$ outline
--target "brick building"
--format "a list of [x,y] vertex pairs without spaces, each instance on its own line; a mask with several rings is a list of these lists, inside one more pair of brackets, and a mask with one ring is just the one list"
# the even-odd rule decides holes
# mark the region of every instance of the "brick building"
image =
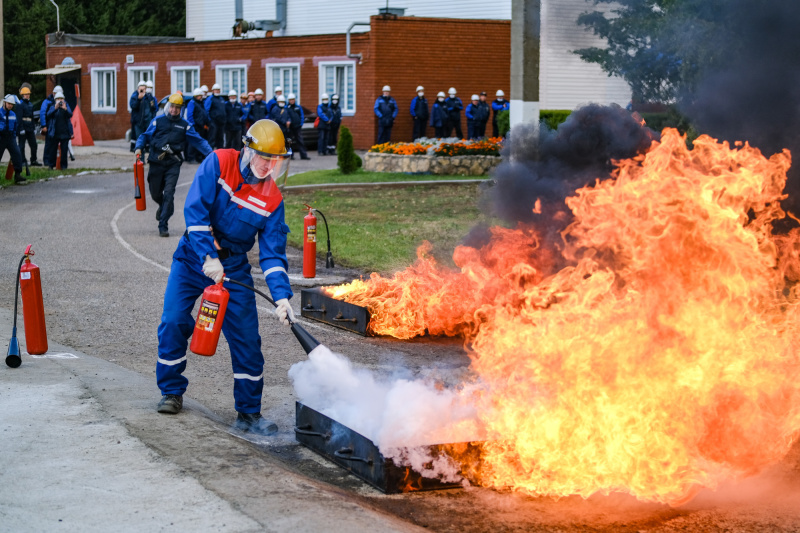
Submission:
[[225,94],[231,88],[241,91],[262,88],[269,97],[274,86],[283,85],[285,93],[294,92],[303,107],[315,110],[322,92],[339,93],[344,125],[351,129],[357,149],[367,149],[375,142],[377,128],[373,107],[383,85],[389,84],[400,109],[392,135],[392,141],[411,140],[412,128],[409,106],[417,85],[423,85],[430,102],[436,93],[455,86],[466,107],[471,94],[484,90],[491,96],[498,88],[509,94],[510,21],[504,20],[370,16],[369,31],[351,34],[351,56],[362,54],[361,60],[346,55],[346,34],[309,35],[204,41],[154,39],[151,43],[139,38],[111,44],[105,38],[95,42],[88,36],[48,36],[47,65],[75,62],[72,68],[49,77],[48,88],[58,83],[78,85],[79,104],[94,139],[122,138],[129,127],[128,100],[139,80],[153,80],[155,95],[160,98],[178,89],[189,94],[194,87],[219,83]]

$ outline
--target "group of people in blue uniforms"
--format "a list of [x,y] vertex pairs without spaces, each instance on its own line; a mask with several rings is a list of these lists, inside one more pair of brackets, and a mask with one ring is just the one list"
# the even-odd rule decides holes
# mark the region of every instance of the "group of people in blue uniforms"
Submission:
[[[486,136],[486,126],[491,114],[493,129],[492,137],[497,137],[499,133],[497,118],[498,113],[509,109],[509,103],[501,89],[496,92],[496,99],[490,103],[486,101],[486,92],[472,95],[471,100],[465,111],[462,100],[456,96],[456,89],[451,87],[446,95],[441,90],[430,107],[422,85],[416,88],[417,95],[411,100],[410,113],[413,120],[413,139],[427,137],[427,127],[433,127],[437,138],[452,137],[463,138],[461,114],[463,109],[467,120],[467,139],[478,139]],[[387,85],[382,88],[382,95],[375,100],[374,111],[378,119],[378,133],[376,144],[391,142],[391,131],[399,109],[396,101],[391,95],[391,88]]]
[[37,121],[41,128],[40,132],[45,136],[45,142],[43,158],[44,165],[52,169],[56,166],[59,147],[61,151],[61,168],[66,169],[68,165],[68,157],[70,153],[69,142],[74,136],[72,121],[72,109],[66,101],[62,88],[58,85],[54,87],[53,92],[43,101],[37,118],[30,100],[31,94],[30,85],[26,83],[19,89],[19,98],[12,94],[5,95],[0,110],[0,159],[8,150],[14,171],[14,181],[19,184],[27,181],[20,171],[27,162],[25,155],[25,147],[28,146],[30,151],[30,166],[43,166],[38,160],[38,148],[36,138],[36,129]]

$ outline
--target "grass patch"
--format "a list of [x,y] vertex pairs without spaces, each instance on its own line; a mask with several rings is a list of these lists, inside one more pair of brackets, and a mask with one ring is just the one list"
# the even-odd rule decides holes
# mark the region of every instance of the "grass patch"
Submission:
[[287,186],[333,183],[365,183],[411,181],[463,180],[468,179],[486,179],[488,176],[471,176],[449,175],[419,174],[376,172],[371,172],[360,170],[351,174],[343,174],[337,169],[308,171],[290,176],[287,181]]
[[[410,265],[416,259],[416,249],[426,239],[434,245],[434,255],[441,263],[452,265],[452,251],[476,223],[485,218],[478,209],[479,184],[464,185],[412,186],[402,188],[351,190],[319,190],[300,193],[288,192],[285,197],[286,221],[292,231],[289,236],[289,244],[301,248],[303,235],[303,218],[308,211],[302,205],[306,203],[321,210],[327,218],[331,233],[332,253],[337,264],[386,274]],[[317,253],[325,258],[327,237],[322,218],[317,214]]]
[[[70,168],[62,170],[57,169],[51,170],[46,167],[29,167],[30,172],[30,176],[26,176],[26,172],[23,166],[22,175],[29,183],[32,182],[39,181],[58,176],[67,175],[73,175],[82,172],[91,170],[93,169],[79,168]],[[11,180],[6,180],[5,177],[7,169],[7,165],[0,166],[0,185],[5,186],[14,185],[13,174],[12,172]]]

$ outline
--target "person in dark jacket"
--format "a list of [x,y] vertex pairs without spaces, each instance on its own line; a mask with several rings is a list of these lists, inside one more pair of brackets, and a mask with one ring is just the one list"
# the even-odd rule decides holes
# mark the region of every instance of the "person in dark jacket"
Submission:
[[141,107],[139,103],[144,97],[146,93],[146,82],[141,79],[136,89],[131,95],[129,99],[131,135],[130,148],[132,153],[135,148],[135,141],[142,132],[137,130],[140,121],[141,113]]
[[140,156],[146,144],[150,144],[148,181],[151,197],[159,206],[155,214],[159,222],[159,236],[169,237],[168,222],[174,211],[174,194],[183,160],[180,154],[185,151],[187,142],[198,150],[204,158],[213,151],[210,146],[201,136],[199,136],[190,123],[180,117],[183,97],[179,91],[169,97],[164,109],[164,114],[153,120],[147,130],[136,140],[135,153]]
[[215,83],[212,87],[212,94],[208,95],[204,102],[204,107],[208,115],[209,127],[207,141],[214,149],[224,148],[224,134],[226,119],[225,100],[221,94],[221,89],[220,85]]
[[471,101],[467,106],[465,113],[467,120],[467,132],[468,130],[467,139],[473,139],[477,138],[476,127],[476,123],[479,117],[478,116],[479,111],[478,107],[479,101],[479,96],[476,94],[472,94]]
[[498,126],[497,119],[498,114],[502,111],[509,110],[509,103],[504,97],[504,93],[501,89],[496,92],[496,99],[491,103],[491,107],[493,111],[492,121],[493,127],[493,137],[499,137],[499,130]]
[[142,81],[139,85],[136,92],[132,95],[129,103],[131,110],[132,134],[132,146],[135,147],[135,141],[148,127],[152,119],[156,116],[158,109],[158,105],[152,93],[152,82],[146,82]]
[[[241,150],[242,144],[241,140],[243,132],[242,126],[243,122],[244,114],[243,108],[237,97],[237,92],[231,88],[228,94],[228,101],[225,105],[226,114],[225,131],[225,147]],[[245,99],[246,102],[246,95],[244,95]]]
[[30,166],[41,166],[37,159],[37,153],[38,149],[36,139],[35,130],[36,120],[34,115],[33,106],[30,101],[31,92],[29,87],[23,86],[20,90],[21,99],[15,108],[15,113],[20,124],[19,125],[18,144],[22,160],[25,161],[25,145],[27,141],[31,153],[30,160]]
[[330,129],[331,113],[329,102],[329,96],[327,93],[323,93],[321,97],[321,102],[317,108],[317,115],[319,120],[318,127],[319,134],[318,141],[318,153],[320,156],[327,155],[327,141]]
[[339,105],[339,98],[338,94],[333,94],[331,99],[330,112],[331,117],[330,128],[327,139],[328,149],[328,153],[331,154],[336,155],[336,150],[338,142],[338,134],[341,123],[342,111]]
[[412,99],[410,107],[410,113],[413,118],[413,133],[412,140],[415,140],[419,138],[426,137],[426,129],[429,117],[429,109],[427,100],[424,96],[424,86],[418,86],[416,90],[418,95]]
[[391,141],[391,132],[394,120],[398,113],[398,107],[394,98],[390,96],[390,86],[386,85],[382,88],[382,96],[377,98],[374,107],[375,114],[378,118],[378,135],[376,144],[383,144]]
[[16,97],[8,93],[3,100],[2,106],[0,106],[0,160],[7,149],[9,151],[11,163],[14,168],[14,179],[15,183],[22,183],[27,180],[21,175],[22,163],[22,159],[17,142],[17,137],[20,130],[20,127],[13,109],[16,104]]
[[[203,104],[203,92],[201,88],[196,88],[193,92],[193,97],[186,107],[186,122],[193,126],[194,130],[201,138],[206,139],[208,135],[209,126],[208,125],[208,117]],[[202,162],[204,156],[200,153],[190,144],[187,148],[186,155],[187,160],[194,161],[198,163]]]
[[269,118],[278,124],[285,138],[289,138],[289,133],[292,122],[292,114],[286,106],[285,97],[281,94],[276,97],[276,102],[271,111]]
[[476,122],[476,138],[482,138],[486,136],[486,126],[490,116],[490,108],[489,104],[486,100],[486,92],[482,91],[479,96],[478,110]]
[[288,96],[288,102],[287,107],[291,115],[291,124],[289,129],[291,137],[292,159],[294,158],[294,153],[298,151],[301,159],[306,160],[310,159],[307,154],[302,136],[302,128],[305,119],[302,107],[296,104],[296,95],[291,92]]
[[254,92],[254,100],[250,105],[248,116],[248,120],[252,123],[262,119],[268,118],[268,110],[266,102],[264,102],[264,92],[258,87]]
[[73,127],[71,122],[72,112],[69,106],[65,101],[63,93],[58,92],[55,96],[55,103],[47,110],[47,124],[48,129],[47,136],[52,140],[48,147],[50,151],[48,155],[48,160],[51,164],[50,169],[54,168],[58,157],[57,152],[59,145],[61,148],[61,169],[67,169],[69,146],[69,141],[73,135]]
[[56,85],[51,94],[42,103],[39,116],[41,129],[40,133],[45,136],[45,140],[43,154],[43,162],[45,166],[51,167],[55,166],[55,162],[50,162],[48,159],[49,152],[48,147],[51,141],[48,135],[47,120],[46,114],[50,106],[51,106],[56,102],[54,97],[57,92],[61,92],[63,95],[63,90],[60,85]]
[[[276,86],[274,90],[274,94],[272,98],[267,102],[267,111],[268,117],[272,110],[276,106],[278,97],[283,95],[283,90],[281,86]],[[285,96],[284,101],[285,103]]]
[[461,113],[463,106],[461,99],[456,96],[456,89],[451,87],[448,92],[449,97],[445,101],[445,107],[447,114],[447,123],[445,127],[446,137],[451,136],[451,132],[455,129],[455,136],[460,139],[462,139],[463,135],[461,127]]
[[432,107],[430,122],[430,126],[434,127],[436,138],[443,138],[445,135],[445,128],[447,121],[447,114],[444,106],[445,98],[445,93],[441,91],[437,94],[437,98]]

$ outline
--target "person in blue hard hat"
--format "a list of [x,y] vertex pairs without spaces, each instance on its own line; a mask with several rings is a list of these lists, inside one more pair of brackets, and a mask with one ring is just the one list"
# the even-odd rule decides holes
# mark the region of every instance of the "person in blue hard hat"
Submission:
[[[198,298],[209,285],[222,281],[224,276],[253,287],[251,268],[247,255],[258,239],[259,262],[271,294],[277,305],[276,314],[286,326],[294,316],[289,300],[293,296],[287,271],[286,245],[289,228],[285,223],[283,197],[275,182],[287,174],[291,155],[280,127],[272,120],[260,120],[253,124],[243,138],[244,148],[240,151],[228,149],[218,150],[204,160],[198,169],[187,196],[184,212],[187,231],[181,239],[174,255],[165,293],[163,313],[158,330],[157,383],[163,395],[156,411],[175,415],[180,412],[189,380],[183,376],[187,363],[186,351],[195,323],[191,313]],[[261,416],[261,403],[264,378],[264,362],[254,293],[238,285],[224,284],[230,295],[221,330],[229,344],[233,369],[235,409],[238,413],[235,426],[243,431],[266,436],[277,432],[277,425]]]
[[205,157],[212,151],[209,145],[180,114],[184,96],[179,92],[175,92],[169,99],[164,109],[164,114],[152,120],[147,130],[140,135],[136,142],[135,153],[140,157],[145,146],[149,144],[150,148],[148,161],[149,165],[148,181],[151,197],[159,206],[156,212],[160,237],[169,237],[168,222],[174,211],[174,195],[187,143],[191,145]]

